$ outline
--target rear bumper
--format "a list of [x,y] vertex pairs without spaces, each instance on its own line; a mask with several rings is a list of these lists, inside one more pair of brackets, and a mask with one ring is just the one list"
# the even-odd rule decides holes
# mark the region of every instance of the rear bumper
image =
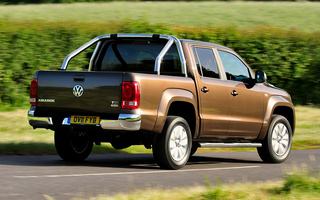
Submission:
[[53,125],[52,120],[52,118],[50,117],[36,117],[34,116],[35,110],[29,110],[28,113],[28,120],[30,125],[34,127],[32,128],[48,128]]
[[[95,126],[100,127],[105,130],[116,130],[135,131],[140,130],[141,124],[141,115],[137,114],[119,114],[118,120],[116,120],[100,119],[100,124]],[[34,128],[43,128],[52,129],[56,126],[70,126],[72,125],[68,122],[68,118],[64,119],[61,125],[59,124],[60,125],[53,124],[52,118],[50,117],[39,117],[35,116],[35,110],[29,110],[28,113],[28,120],[30,125]]]
[[141,116],[136,114],[120,114],[118,118],[118,120],[106,120],[104,119],[100,120],[100,125],[102,129],[111,130],[124,130],[135,131],[140,130],[141,124]]

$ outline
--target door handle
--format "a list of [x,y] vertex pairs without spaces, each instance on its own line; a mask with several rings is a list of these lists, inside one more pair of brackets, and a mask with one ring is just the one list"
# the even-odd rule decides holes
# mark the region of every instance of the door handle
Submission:
[[231,93],[231,95],[236,96],[238,95],[237,91],[235,90],[234,89]]
[[209,92],[209,89],[208,88],[204,86],[205,87],[201,88],[201,90],[204,94],[205,93]]

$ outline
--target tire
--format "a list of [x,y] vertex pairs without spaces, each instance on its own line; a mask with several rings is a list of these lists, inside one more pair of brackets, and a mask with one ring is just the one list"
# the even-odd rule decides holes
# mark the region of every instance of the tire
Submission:
[[161,134],[158,135],[155,141],[152,146],[153,154],[156,161],[161,168],[170,169],[179,169],[183,167],[187,162],[190,156],[191,148],[192,144],[191,131],[187,122],[187,121],[180,117],[173,116],[169,116],[166,120],[165,126]]
[[67,161],[82,161],[86,159],[90,154],[92,150],[93,146],[93,142],[85,135],[81,135],[71,134],[67,131],[56,130],[54,138],[55,140],[55,147],[58,154],[61,158]]
[[271,163],[280,163],[286,160],[290,153],[292,145],[292,131],[291,126],[287,119],[284,117],[280,115],[273,115],[269,127],[268,132],[262,144],[262,147],[258,147],[257,150],[260,157],[264,162]]
[[196,143],[192,143],[191,151],[190,156],[193,156],[196,152],[198,150],[199,144],[197,141]]

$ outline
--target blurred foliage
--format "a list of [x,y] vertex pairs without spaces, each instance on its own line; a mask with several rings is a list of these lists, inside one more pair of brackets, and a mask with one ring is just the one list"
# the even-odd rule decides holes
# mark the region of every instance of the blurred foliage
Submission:
[[[219,27],[187,27],[162,24],[151,24],[143,20],[117,22],[95,23],[62,22],[28,21],[11,23],[0,19],[0,108],[27,106],[30,83],[36,70],[56,70],[60,68],[65,56],[89,40],[99,35],[114,33],[150,33],[175,35],[180,38],[212,42],[230,47],[239,53],[254,70],[264,70],[268,75],[268,81],[276,86],[284,89],[290,93],[295,104],[320,104],[320,86],[319,82],[320,72],[320,36],[319,32],[309,33],[293,30],[283,30],[270,27],[242,30],[227,26]],[[78,55],[72,62],[69,69],[76,70],[82,70],[88,65],[88,53]]]
[[320,177],[319,170],[315,170],[311,171],[304,171],[288,174],[282,179],[284,179],[284,183],[282,187],[269,191],[274,194],[288,195],[292,195],[299,198],[299,194],[300,195],[304,193],[307,193],[314,197],[319,196],[320,192]]
[[268,76],[268,81],[276,86],[286,90],[291,94],[295,104],[320,104],[320,88],[319,84],[320,68],[320,37],[319,33],[307,33],[296,30],[284,30],[268,27],[245,30],[239,30],[233,27],[220,27],[208,28],[196,27],[192,28],[184,27],[179,27],[174,29],[174,34],[181,38],[185,38],[211,42],[227,46],[233,49],[243,57],[244,59],[255,71],[262,70],[266,72]]

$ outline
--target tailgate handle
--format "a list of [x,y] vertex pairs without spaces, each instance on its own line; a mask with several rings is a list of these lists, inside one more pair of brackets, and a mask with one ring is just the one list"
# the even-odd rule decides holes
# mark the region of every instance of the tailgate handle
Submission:
[[84,81],[85,77],[84,75],[75,75],[74,77],[74,81]]

